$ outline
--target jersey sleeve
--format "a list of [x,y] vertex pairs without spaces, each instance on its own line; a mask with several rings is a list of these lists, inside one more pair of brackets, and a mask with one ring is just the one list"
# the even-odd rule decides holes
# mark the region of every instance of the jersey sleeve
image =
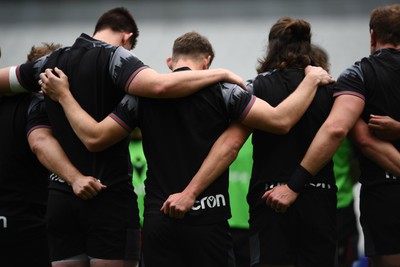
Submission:
[[14,93],[15,92],[28,91],[37,92],[41,90],[40,86],[38,84],[39,76],[42,71],[43,67],[47,60],[48,56],[43,56],[35,61],[27,63],[22,64],[15,68],[10,68],[10,86]]
[[48,118],[45,106],[44,96],[41,94],[37,93],[32,96],[32,99],[27,112],[27,137],[34,130],[40,128],[51,128],[50,122]]
[[364,100],[366,95],[364,81],[363,77],[363,73],[359,61],[352,66],[348,68],[342,72],[334,86],[334,97],[342,95],[353,95],[359,97]]
[[119,88],[123,88],[127,92],[130,84],[132,81],[141,70],[148,68],[148,66],[138,59],[132,52],[127,50],[122,47],[118,47],[115,51],[111,56],[112,57],[110,63],[109,71],[113,81]]
[[248,92],[242,89],[242,88],[235,84],[224,83],[221,84],[221,88],[225,104],[229,114],[232,120],[243,120],[247,115],[254,103],[256,98]]
[[247,92],[251,95],[255,95],[254,92],[254,79],[250,79],[245,82]]
[[128,132],[130,133],[132,130],[138,126],[138,115],[139,101],[138,97],[126,94],[124,97],[114,110],[109,116],[113,119],[122,127]]

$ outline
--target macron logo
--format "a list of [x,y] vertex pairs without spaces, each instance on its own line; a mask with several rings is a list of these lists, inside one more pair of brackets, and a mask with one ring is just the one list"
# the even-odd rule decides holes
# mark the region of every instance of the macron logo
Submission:
[[206,196],[204,197],[200,200],[196,200],[192,208],[192,210],[196,211],[202,209],[213,208],[217,207],[226,206],[226,202],[225,197],[221,194],[219,194],[215,196]]

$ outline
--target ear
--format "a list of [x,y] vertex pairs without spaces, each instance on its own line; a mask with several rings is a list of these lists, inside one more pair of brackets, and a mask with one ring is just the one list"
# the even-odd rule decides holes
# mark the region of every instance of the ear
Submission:
[[211,56],[207,56],[207,57],[203,59],[203,68],[204,70],[209,69],[211,62]]
[[370,46],[372,51],[375,51],[375,48],[377,44],[377,41],[376,36],[373,30],[371,28],[370,33]]
[[129,39],[130,39],[130,38],[133,34],[132,32],[128,33],[129,32],[123,32],[122,35],[122,46],[127,49],[130,50],[132,49],[132,44]]
[[168,57],[166,60],[167,65],[170,70],[173,71],[173,61],[171,57]]

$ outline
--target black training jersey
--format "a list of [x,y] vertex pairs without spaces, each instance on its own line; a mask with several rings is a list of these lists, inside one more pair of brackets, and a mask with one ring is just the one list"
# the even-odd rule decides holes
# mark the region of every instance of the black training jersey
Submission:
[[[127,129],[133,129],[139,123],[143,136],[143,147],[148,166],[147,177],[145,184],[146,193],[145,202],[145,213],[159,213],[163,203],[171,194],[183,191],[197,172],[215,141],[228,126],[231,121],[244,118],[256,99],[239,87],[231,84],[216,84],[187,97],[174,99],[154,99],[142,98],[136,99],[128,95],[111,116]],[[202,224],[224,220],[230,218],[230,211],[228,191],[228,169],[197,198],[193,208],[185,216],[183,221],[191,223]]]
[[[349,94],[357,96],[365,100],[365,106],[362,117],[367,123],[371,114],[389,116],[398,121],[400,120],[400,110],[399,106],[400,100],[400,50],[390,49],[382,49],[377,51],[372,55],[363,59],[344,71],[340,76],[334,89],[334,96]],[[361,172],[360,182],[364,185],[369,185],[399,181],[395,176],[389,173],[370,160],[365,157],[360,153],[359,154]],[[400,141],[392,142],[399,151],[400,145]]]
[[[24,87],[38,89],[38,75],[46,68],[52,68],[56,66],[65,72],[68,77],[72,94],[79,103],[95,120],[100,121],[110,113],[123,97],[130,83],[139,71],[147,67],[132,53],[121,47],[115,47],[82,34],[71,47],[63,48],[54,52],[49,56],[29,64],[22,64],[17,70],[17,76]],[[53,132],[73,164],[85,175],[93,176],[109,187],[118,183],[131,181],[132,168],[128,148],[129,139],[127,138],[101,152],[95,153],[89,152],[73,131],[60,105],[46,97],[46,108],[53,128]],[[72,192],[71,188],[55,175],[51,175],[51,187]]]
[[[333,91],[331,86],[323,86],[318,89],[315,97],[310,106],[297,124],[285,135],[278,135],[258,130],[254,130],[252,139],[253,145],[253,166],[248,198],[251,209],[256,203],[260,203],[262,195],[271,183],[281,182],[286,183],[303,158],[316,133],[327,117],[333,104]],[[264,100],[274,107],[278,105],[294,91],[304,78],[304,69],[286,69],[284,70],[276,70],[258,75],[253,81],[249,81],[250,90],[259,98]],[[327,183],[334,187],[335,183],[333,172],[333,164],[330,162],[310,181],[316,185],[319,183]]]
[[1,126],[0,137],[0,240],[3,240],[1,236],[12,236],[17,233],[34,234],[36,229],[43,228],[44,226],[45,211],[47,198],[48,178],[48,172],[40,163],[36,157],[32,152],[28,143],[27,136],[32,130],[42,127],[50,127],[43,105],[43,96],[37,95],[33,95],[25,93],[14,96],[4,96],[0,97],[0,120]]

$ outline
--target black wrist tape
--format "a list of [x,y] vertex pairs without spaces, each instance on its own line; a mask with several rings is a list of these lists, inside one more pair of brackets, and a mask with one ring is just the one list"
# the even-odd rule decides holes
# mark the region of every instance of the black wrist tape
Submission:
[[306,184],[310,181],[313,176],[313,175],[300,165],[299,166],[294,172],[289,180],[287,184],[290,189],[297,193],[301,192]]

